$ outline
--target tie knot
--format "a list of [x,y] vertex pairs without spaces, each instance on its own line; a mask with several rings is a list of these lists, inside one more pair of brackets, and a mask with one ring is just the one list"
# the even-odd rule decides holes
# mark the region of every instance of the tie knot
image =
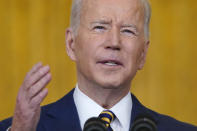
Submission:
[[109,127],[111,122],[117,117],[115,115],[112,111],[108,110],[104,110],[104,112],[103,110],[99,116],[99,118],[101,118],[105,123],[107,127]]

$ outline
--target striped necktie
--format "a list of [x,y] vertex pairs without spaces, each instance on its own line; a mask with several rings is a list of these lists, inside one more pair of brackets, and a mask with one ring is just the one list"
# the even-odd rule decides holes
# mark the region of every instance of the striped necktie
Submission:
[[108,110],[105,110],[102,112],[101,113],[99,116],[99,118],[101,118],[104,122],[108,129],[108,131],[113,131],[113,130],[110,125],[110,124],[116,117],[114,113],[112,111]]

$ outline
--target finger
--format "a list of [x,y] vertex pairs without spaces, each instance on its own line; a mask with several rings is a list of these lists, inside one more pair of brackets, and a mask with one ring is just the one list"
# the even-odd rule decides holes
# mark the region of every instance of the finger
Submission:
[[39,62],[33,66],[31,70],[26,74],[29,76],[30,76],[40,68],[42,67],[42,63],[40,62]]
[[52,74],[48,73],[43,77],[35,84],[31,87],[29,88],[28,93],[28,94],[30,98],[31,99],[39,93],[51,80],[51,75]]
[[50,67],[49,66],[45,66],[43,67],[42,67],[36,72],[32,75],[26,79],[25,79],[24,83],[25,87],[25,89],[28,89],[41,79],[43,77],[50,71]]
[[48,94],[48,90],[49,89],[45,88],[34,97],[33,98],[30,102],[30,103],[34,108],[38,106],[40,106],[41,103],[47,95]]

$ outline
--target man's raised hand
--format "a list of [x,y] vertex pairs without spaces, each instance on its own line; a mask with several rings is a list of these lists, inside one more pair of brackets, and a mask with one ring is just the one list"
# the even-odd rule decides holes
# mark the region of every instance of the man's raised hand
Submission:
[[40,63],[38,63],[28,72],[24,80],[24,81],[19,90],[17,98],[16,103],[15,111],[12,123],[11,131],[36,131],[36,129],[40,116],[40,109],[41,111],[40,105],[43,100],[47,95],[48,93],[48,89],[44,87],[49,83],[51,79],[50,68],[49,66],[44,66]]

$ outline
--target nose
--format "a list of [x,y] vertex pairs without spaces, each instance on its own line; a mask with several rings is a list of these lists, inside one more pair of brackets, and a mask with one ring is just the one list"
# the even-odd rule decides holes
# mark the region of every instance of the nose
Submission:
[[106,43],[106,47],[104,48],[114,50],[119,50],[117,51],[121,50],[121,43],[120,34],[117,28],[112,29],[109,33],[108,31],[108,37],[107,35],[108,39],[107,37],[108,41]]

